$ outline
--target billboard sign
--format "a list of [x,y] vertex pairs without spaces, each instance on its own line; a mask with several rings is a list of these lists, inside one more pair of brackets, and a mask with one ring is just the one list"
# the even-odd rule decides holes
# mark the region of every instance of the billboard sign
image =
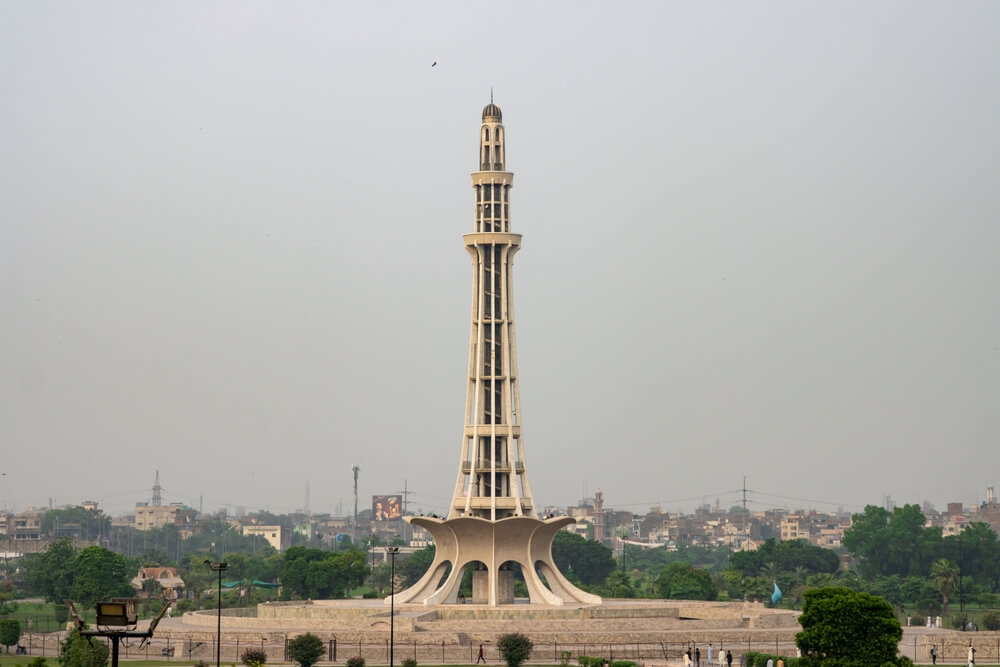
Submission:
[[375,495],[372,499],[372,519],[375,521],[383,521],[400,519],[402,515],[401,512],[401,501],[399,495]]

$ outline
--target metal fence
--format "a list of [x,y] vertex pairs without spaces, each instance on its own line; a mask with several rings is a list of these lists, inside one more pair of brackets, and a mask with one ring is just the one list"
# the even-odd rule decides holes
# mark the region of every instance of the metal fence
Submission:
[[[577,657],[582,655],[612,660],[630,660],[641,663],[683,663],[683,654],[690,647],[693,656],[696,647],[701,649],[701,667],[717,667],[719,652],[732,651],[734,665],[739,665],[739,655],[749,651],[790,656],[796,655],[796,645],[790,640],[730,642],[713,642],[713,664],[709,666],[706,642],[675,641],[635,643],[535,643],[531,663],[558,664],[567,659],[575,666]],[[480,644],[472,641],[461,644],[441,642],[397,641],[391,647],[388,639],[377,642],[341,641],[333,637],[327,640],[326,663],[344,663],[351,657],[363,657],[369,665],[389,664],[391,649],[394,663],[399,664],[408,657],[421,664],[475,664]],[[1000,637],[975,633],[923,635],[904,638],[900,645],[900,653],[918,663],[930,663],[929,651],[932,645],[938,646],[938,663],[948,664],[965,663],[970,640],[976,648],[976,664],[1000,663]],[[137,642],[122,642],[120,659],[169,659],[188,662],[202,660],[208,663],[216,662],[216,643],[212,640],[203,641],[156,638],[144,646]],[[249,648],[264,650],[270,664],[287,661],[287,636],[276,641],[227,641],[224,636],[221,646],[221,662],[239,665],[241,652]],[[61,639],[57,634],[25,633],[19,642],[30,656],[54,657],[59,655]],[[491,664],[502,663],[495,644],[483,642],[484,658]]]

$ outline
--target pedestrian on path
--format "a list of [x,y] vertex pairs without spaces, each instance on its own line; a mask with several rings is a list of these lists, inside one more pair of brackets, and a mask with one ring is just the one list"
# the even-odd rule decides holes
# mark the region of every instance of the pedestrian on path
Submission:
[[936,665],[937,657],[938,653],[937,650],[936,645],[932,645],[932,647],[930,651],[930,655],[932,660],[932,665]]
[[477,663],[475,664],[486,663],[486,661],[484,655],[484,649],[482,644],[480,644],[479,649],[477,661]]

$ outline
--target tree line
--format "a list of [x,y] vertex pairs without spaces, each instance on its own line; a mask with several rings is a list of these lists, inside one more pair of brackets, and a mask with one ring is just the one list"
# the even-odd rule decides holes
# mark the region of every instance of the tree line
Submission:
[[[988,525],[972,523],[959,535],[943,536],[940,527],[929,527],[918,506],[908,505],[889,511],[872,505],[854,516],[852,527],[845,533],[840,553],[801,541],[766,540],[756,551],[731,552],[728,548],[684,544],[672,551],[627,545],[618,554],[602,544],[562,530],[554,538],[552,555],[561,572],[578,587],[604,597],[631,598],[769,600],[775,584],[784,592],[784,605],[801,605],[806,590],[834,585],[882,597],[901,612],[925,615],[947,613],[950,603],[974,601],[985,607],[1000,607],[1000,541]],[[99,546],[76,551],[68,538],[55,541],[43,553],[24,559],[25,591],[59,602],[66,597],[88,606],[99,599],[133,593],[128,581],[144,566],[175,566],[186,583],[189,607],[200,606],[202,594],[215,586],[216,576],[204,563],[205,559],[227,561],[225,579],[237,583],[238,595],[228,598],[227,604],[250,604],[277,591],[255,591],[253,581],[280,583],[282,598],[338,598],[361,595],[383,596],[391,589],[388,563],[371,566],[367,553],[344,539],[334,550],[299,544],[280,554],[264,542],[244,537],[222,520],[203,521],[201,534],[183,540],[183,549],[171,540],[175,527],[148,532],[143,539],[146,549],[121,554]],[[416,582],[433,562],[433,545],[396,564],[397,589]],[[471,572],[466,572],[459,593],[471,596]],[[522,578],[515,576],[516,595],[527,595]],[[280,524],[280,516],[261,517]]]

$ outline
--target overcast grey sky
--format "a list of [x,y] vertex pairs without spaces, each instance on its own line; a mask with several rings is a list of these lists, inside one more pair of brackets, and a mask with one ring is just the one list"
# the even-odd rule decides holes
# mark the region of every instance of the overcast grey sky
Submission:
[[444,512],[454,483],[462,434],[471,273],[460,235],[472,231],[478,128],[492,86],[505,120],[514,231],[525,235],[514,271],[519,359],[527,466],[538,505],[569,505],[601,488],[608,506],[642,512],[652,506],[689,511],[702,502],[733,505],[746,474],[752,509],[774,506],[857,509],[870,502],[979,502],[1000,471],[1000,2],[671,3],[8,2],[0,4],[0,467],[0,504],[12,509],[96,499],[117,514],[148,498],[158,468],[166,501],[286,512],[302,507],[308,479],[314,512],[352,508],[351,465],[360,464],[361,508],[372,494],[411,490],[412,509]]

